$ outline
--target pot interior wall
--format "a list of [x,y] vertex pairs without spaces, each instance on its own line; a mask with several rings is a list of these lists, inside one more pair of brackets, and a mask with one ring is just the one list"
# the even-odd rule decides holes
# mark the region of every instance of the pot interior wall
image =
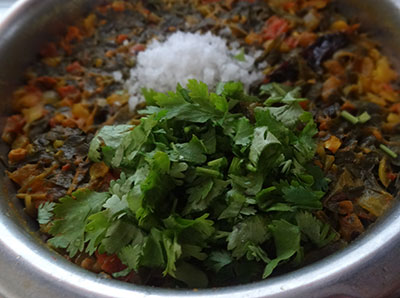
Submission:
[[[12,113],[12,94],[15,89],[23,83],[23,75],[24,71],[37,56],[38,50],[42,43],[53,39],[57,33],[63,32],[68,24],[72,24],[76,18],[85,14],[96,1],[94,0],[84,1],[74,0],[70,1],[55,0],[51,1],[30,1],[25,9],[23,13],[24,17],[14,18],[7,20],[0,25],[0,98],[2,99],[0,113],[0,131],[2,131],[5,124],[6,117]],[[13,197],[14,188],[12,184],[5,176],[5,164],[7,160],[8,147],[2,141],[0,144],[0,157],[3,162],[0,165],[0,182],[1,188],[0,195],[2,199],[0,202],[1,208],[7,209],[9,213],[15,215],[18,220],[23,219],[23,224],[31,226],[31,228],[36,229],[36,224],[22,212],[22,203]]]
[[377,41],[382,47],[382,51],[385,55],[389,56],[391,61],[395,66],[397,70],[400,70],[400,60],[398,54],[400,50],[400,0],[385,1],[365,0],[335,0],[334,3],[339,12],[353,21],[361,23],[361,30],[367,33],[372,39]]

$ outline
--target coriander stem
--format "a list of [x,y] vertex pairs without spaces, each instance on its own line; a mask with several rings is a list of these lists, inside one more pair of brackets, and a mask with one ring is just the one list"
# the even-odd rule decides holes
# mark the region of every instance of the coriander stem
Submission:
[[196,167],[196,173],[203,175],[210,176],[214,177],[219,178],[221,177],[221,173],[215,170],[201,167]]
[[359,122],[363,124],[364,123],[368,122],[371,118],[371,117],[368,112],[364,111],[366,112],[364,112],[359,116],[358,117]]
[[229,174],[233,174],[237,175],[240,171],[240,168],[242,160],[236,157],[234,157],[231,162],[228,172]]
[[254,172],[258,171],[257,170],[253,165],[249,163],[249,164],[246,165],[246,167],[249,171]]
[[346,111],[342,111],[341,114],[342,117],[353,124],[357,124],[359,121],[359,119],[348,112]]
[[227,161],[225,157],[221,157],[221,158],[213,160],[208,162],[207,165],[211,167],[218,167],[225,166],[227,165]]
[[382,151],[383,151],[388,155],[393,158],[397,158],[398,154],[393,151],[385,145],[384,144],[380,144],[380,146],[379,146]]
[[275,84],[274,87],[278,92],[281,96],[285,96],[287,93],[281,86],[280,84]]

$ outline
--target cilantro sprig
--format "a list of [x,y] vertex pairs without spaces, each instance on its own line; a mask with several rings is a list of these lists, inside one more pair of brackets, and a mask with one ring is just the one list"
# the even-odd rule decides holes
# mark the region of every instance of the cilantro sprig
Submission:
[[322,208],[321,200],[327,189],[328,182],[321,170],[312,163],[316,148],[314,136],[317,131],[312,115],[301,108],[300,90],[277,84],[264,85],[260,98],[245,94],[241,83],[232,82],[218,85],[216,93],[211,92],[204,83],[191,79],[186,87],[178,86],[176,92],[158,93],[152,90],[143,90],[148,105],[141,113],[145,115],[138,126],[120,125],[102,127],[90,144],[89,157],[94,162],[104,161],[109,167],[121,170],[119,180],[112,181],[108,193],[99,193],[89,190],[80,190],[52,205],[42,205],[39,209],[39,222],[50,224],[50,243],[54,247],[65,248],[72,258],[79,252],[116,254],[127,268],[115,276],[123,276],[131,271],[140,272],[141,268],[154,268],[190,287],[205,287],[211,282],[223,284],[228,278],[244,282],[261,277],[266,278],[281,264],[297,265],[303,256],[304,249],[321,247],[336,239],[336,234],[331,227],[315,218],[311,212]]

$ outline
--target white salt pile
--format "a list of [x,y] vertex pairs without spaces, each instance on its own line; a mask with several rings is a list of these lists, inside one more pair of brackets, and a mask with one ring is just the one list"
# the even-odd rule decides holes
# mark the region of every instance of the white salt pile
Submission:
[[248,55],[244,55],[244,61],[239,61],[233,57],[239,53],[238,48],[229,49],[225,40],[210,33],[205,34],[176,32],[169,37],[165,42],[154,41],[147,47],[146,51],[138,53],[137,64],[131,71],[131,77],[126,83],[126,87],[131,96],[129,104],[132,111],[143,99],[141,95],[141,88],[150,88],[160,92],[175,90],[177,83],[181,83],[184,87],[189,79],[196,79],[202,81],[211,87],[215,86],[218,82],[239,81],[243,83],[247,89],[254,82],[262,80],[263,76],[261,72],[254,70],[254,64],[255,58]]

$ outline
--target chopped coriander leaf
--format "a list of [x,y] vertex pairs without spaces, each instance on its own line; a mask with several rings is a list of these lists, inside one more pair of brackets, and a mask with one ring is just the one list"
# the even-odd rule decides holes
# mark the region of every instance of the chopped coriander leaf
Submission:
[[307,99],[300,97],[300,88],[298,87],[294,88],[294,89],[288,86],[283,85],[275,83],[265,85],[261,86],[261,95],[269,95],[270,97],[266,100],[265,105],[270,106],[276,103],[290,104],[298,102],[306,101]]
[[201,270],[197,267],[189,263],[182,261],[180,261],[177,265],[175,276],[176,279],[181,281],[188,285],[189,287],[194,288],[203,288],[207,287],[209,281],[207,275]]
[[273,237],[276,249],[276,258],[270,261],[265,268],[263,275],[264,278],[268,277],[272,272],[279,264],[280,262],[289,260],[293,255],[299,252],[300,248],[300,232],[299,227],[288,222],[282,219],[283,220],[274,220],[269,228],[272,232]]
[[55,207],[55,203],[53,202],[45,202],[40,205],[38,209],[38,219],[39,224],[46,224],[50,222],[52,220],[54,207]]
[[109,150],[115,151],[122,143],[124,138],[134,126],[128,125],[119,125],[117,126],[104,126],[96,135],[92,141],[90,145],[89,154],[89,158],[94,161],[100,161],[101,157],[101,152],[99,152],[100,149],[105,150],[104,146]]
[[[313,247],[321,247],[336,239],[332,228],[313,217],[309,210],[322,209],[321,199],[327,190],[328,182],[319,168],[312,165],[316,149],[315,135],[318,131],[310,113],[303,110],[299,104],[302,100],[299,89],[273,83],[262,87],[262,94],[270,96],[262,107],[263,100],[246,95],[242,83],[230,82],[218,85],[216,93],[210,92],[206,84],[191,79],[186,87],[178,86],[176,92],[160,93],[150,90],[143,90],[148,105],[141,113],[145,114],[138,126],[120,125],[104,127],[97,133],[91,144],[89,155],[92,161],[102,161],[121,174],[117,180],[111,181],[108,192],[101,193],[85,190],[81,190],[54,203],[42,205],[39,209],[39,221],[51,224],[49,244],[58,248],[65,248],[71,257],[83,251],[91,255],[96,252],[116,255],[127,268],[113,275],[123,277],[132,271],[140,273],[142,268],[153,269],[189,286],[204,287],[214,278],[222,279],[224,274],[245,278],[255,275],[267,277],[282,263],[298,264],[304,244]],[[242,102],[258,102],[254,107],[248,105],[243,111]],[[254,114],[255,120],[245,115]]]
[[227,251],[222,250],[220,251],[214,250],[216,251],[211,252],[207,260],[207,267],[213,271],[215,272],[219,272],[222,268],[232,263],[233,260],[231,254]]
[[250,160],[254,166],[257,166],[260,158],[262,154],[267,154],[269,158],[276,155],[280,150],[277,148],[282,144],[272,133],[268,131],[268,127],[257,127],[254,131],[254,135],[250,150],[249,157]]
[[250,144],[251,140],[252,135],[253,137],[254,128],[252,124],[250,123],[249,119],[243,117],[239,119],[237,123],[236,134],[234,138],[235,144],[238,145],[246,146],[246,145]]
[[286,185],[280,186],[282,191],[284,200],[287,202],[291,203],[299,208],[312,209],[321,209],[322,207],[320,200],[324,193],[320,191],[315,191],[304,185],[302,185],[296,181],[292,181],[291,185]]
[[54,216],[53,224],[50,230],[50,234],[55,236],[48,241],[52,246],[60,248],[65,248],[71,258],[78,252],[82,252],[88,239],[85,234],[86,226],[88,225],[90,216],[100,211],[102,207],[109,195],[108,193],[99,193],[87,190],[79,190],[72,194],[72,196],[67,196],[61,199],[59,203],[56,204],[53,210]]
[[228,243],[227,248],[232,251],[232,256],[235,258],[241,258],[246,254],[250,244],[258,245],[263,243],[270,238],[270,232],[268,228],[268,224],[267,219],[261,216],[251,216],[240,222],[234,226],[232,231],[227,239]]
[[311,213],[307,212],[300,212],[296,214],[296,221],[299,228],[301,232],[305,234],[310,240],[312,242],[318,246],[318,247],[322,247],[334,240],[338,235],[337,233],[333,231],[329,224],[323,223],[315,218]]

